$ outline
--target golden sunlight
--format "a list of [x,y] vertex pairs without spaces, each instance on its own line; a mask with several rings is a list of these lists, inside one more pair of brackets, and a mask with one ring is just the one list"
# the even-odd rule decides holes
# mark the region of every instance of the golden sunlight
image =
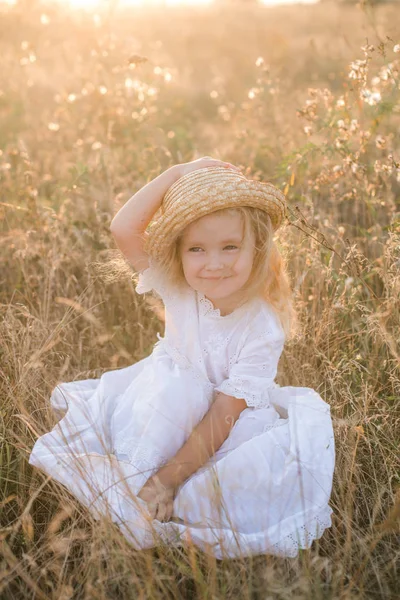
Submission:
[[[213,4],[216,0],[114,0],[115,7],[120,8],[126,7],[157,6],[177,6],[181,5],[190,6],[207,6]],[[69,8],[80,8],[88,10],[94,10],[108,7],[113,4],[110,0],[56,0]],[[311,4],[318,3],[320,0],[258,0],[260,4],[267,5],[292,4]],[[0,3],[12,5],[16,4],[18,0],[0,0]]]
[[[206,5],[211,4],[213,0],[116,0],[115,5],[119,8],[126,6],[136,7],[145,6],[164,6],[187,5]],[[76,7],[91,9],[97,9],[110,3],[104,2],[104,0],[58,0],[70,6],[71,8]]]

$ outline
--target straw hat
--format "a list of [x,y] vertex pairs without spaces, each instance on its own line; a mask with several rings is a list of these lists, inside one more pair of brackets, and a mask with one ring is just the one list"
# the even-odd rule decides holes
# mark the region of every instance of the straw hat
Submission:
[[177,180],[167,191],[162,201],[161,208],[161,216],[158,221],[152,222],[148,228],[149,236],[146,241],[145,250],[147,254],[158,260],[165,256],[169,246],[186,226],[201,217],[221,209],[233,207],[246,206],[255,207],[263,210],[269,214],[274,232],[280,227],[286,214],[286,203],[284,194],[270,183],[266,183],[246,178],[243,174],[224,167],[217,166],[203,168],[192,171]]

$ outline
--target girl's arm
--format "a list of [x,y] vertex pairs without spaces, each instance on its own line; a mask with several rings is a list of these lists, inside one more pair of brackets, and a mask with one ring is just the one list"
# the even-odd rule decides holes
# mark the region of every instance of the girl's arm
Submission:
[[143,249],[146,238],[148,234],[145,230],[162,203],[163,197],[171,185],[181,177],[181,165],[178,164],[171,167],[140,189],[136,194],[129,199],[126,203],[118,212],[113,219],[110,226],[110,230],[119,248],[129,261],[138,271],[143,270],[148,267],[148,258]]
[[[240,414],[247,406],[245,400],[236,398],[222,393],[218,393],[208,412],[193,431],[188,439],[173,458],[156,473],[153,477],[169,488],[176,488],[201,467],[217,451],[228,436],[233,426]],[[149,486],[153,482],[149,481]]]

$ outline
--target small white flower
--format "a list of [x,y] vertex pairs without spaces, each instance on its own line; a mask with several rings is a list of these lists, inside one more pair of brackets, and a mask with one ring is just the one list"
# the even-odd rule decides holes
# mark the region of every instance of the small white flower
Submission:
[[382,67],[380,71],[380,77],[383,81],[387,81],[389,77],[389,72],[387,67]]
[[353,132],[359,129],[359,124],[357,119],[352,119],[351,122],[350,127],[350,131]]
[[366,101],[369,105],[375,105],[381,101],[381,96],[380,92],[371,92],[371,91],[367,89],[363,89],[360,94],[360,97]]
[[366,55],[369,52],[373,52],[375,50],[374,46],[370,44],[366,44],[366,45],[361,47],[361,48],[364,52]]
[[363,138],[367,140],[370,139],[371,135],[371,132],[367,130],[366,131],[362,131],[360,132],[360,136],[363,140]]
[[382,149],[386,146],[386,140],[383,136],[379,135],[378,135],[375,140],[375,143],[377,148]]

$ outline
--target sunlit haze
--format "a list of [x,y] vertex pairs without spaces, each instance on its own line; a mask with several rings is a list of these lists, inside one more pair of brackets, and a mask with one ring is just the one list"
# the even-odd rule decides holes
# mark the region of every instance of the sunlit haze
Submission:
[[[191,6],[189,5],[197,6],[204,5],[202,6],[212,5],[215,0],[115,0],[114,6],[118,8],[126,7],[155,6],[175,6],[182,5]],[[98,10],[102,8],[109,8],[112,3],[108,0],[53,0],[54,3],[60,3],[68,7],[89,10]],[[314,4],[320,0],[259,0],[260,4],[270,5],[299,3],[300,4]],[[0,4],[4,3],[12,5],[16,4],[18,0],[0,0]]]

